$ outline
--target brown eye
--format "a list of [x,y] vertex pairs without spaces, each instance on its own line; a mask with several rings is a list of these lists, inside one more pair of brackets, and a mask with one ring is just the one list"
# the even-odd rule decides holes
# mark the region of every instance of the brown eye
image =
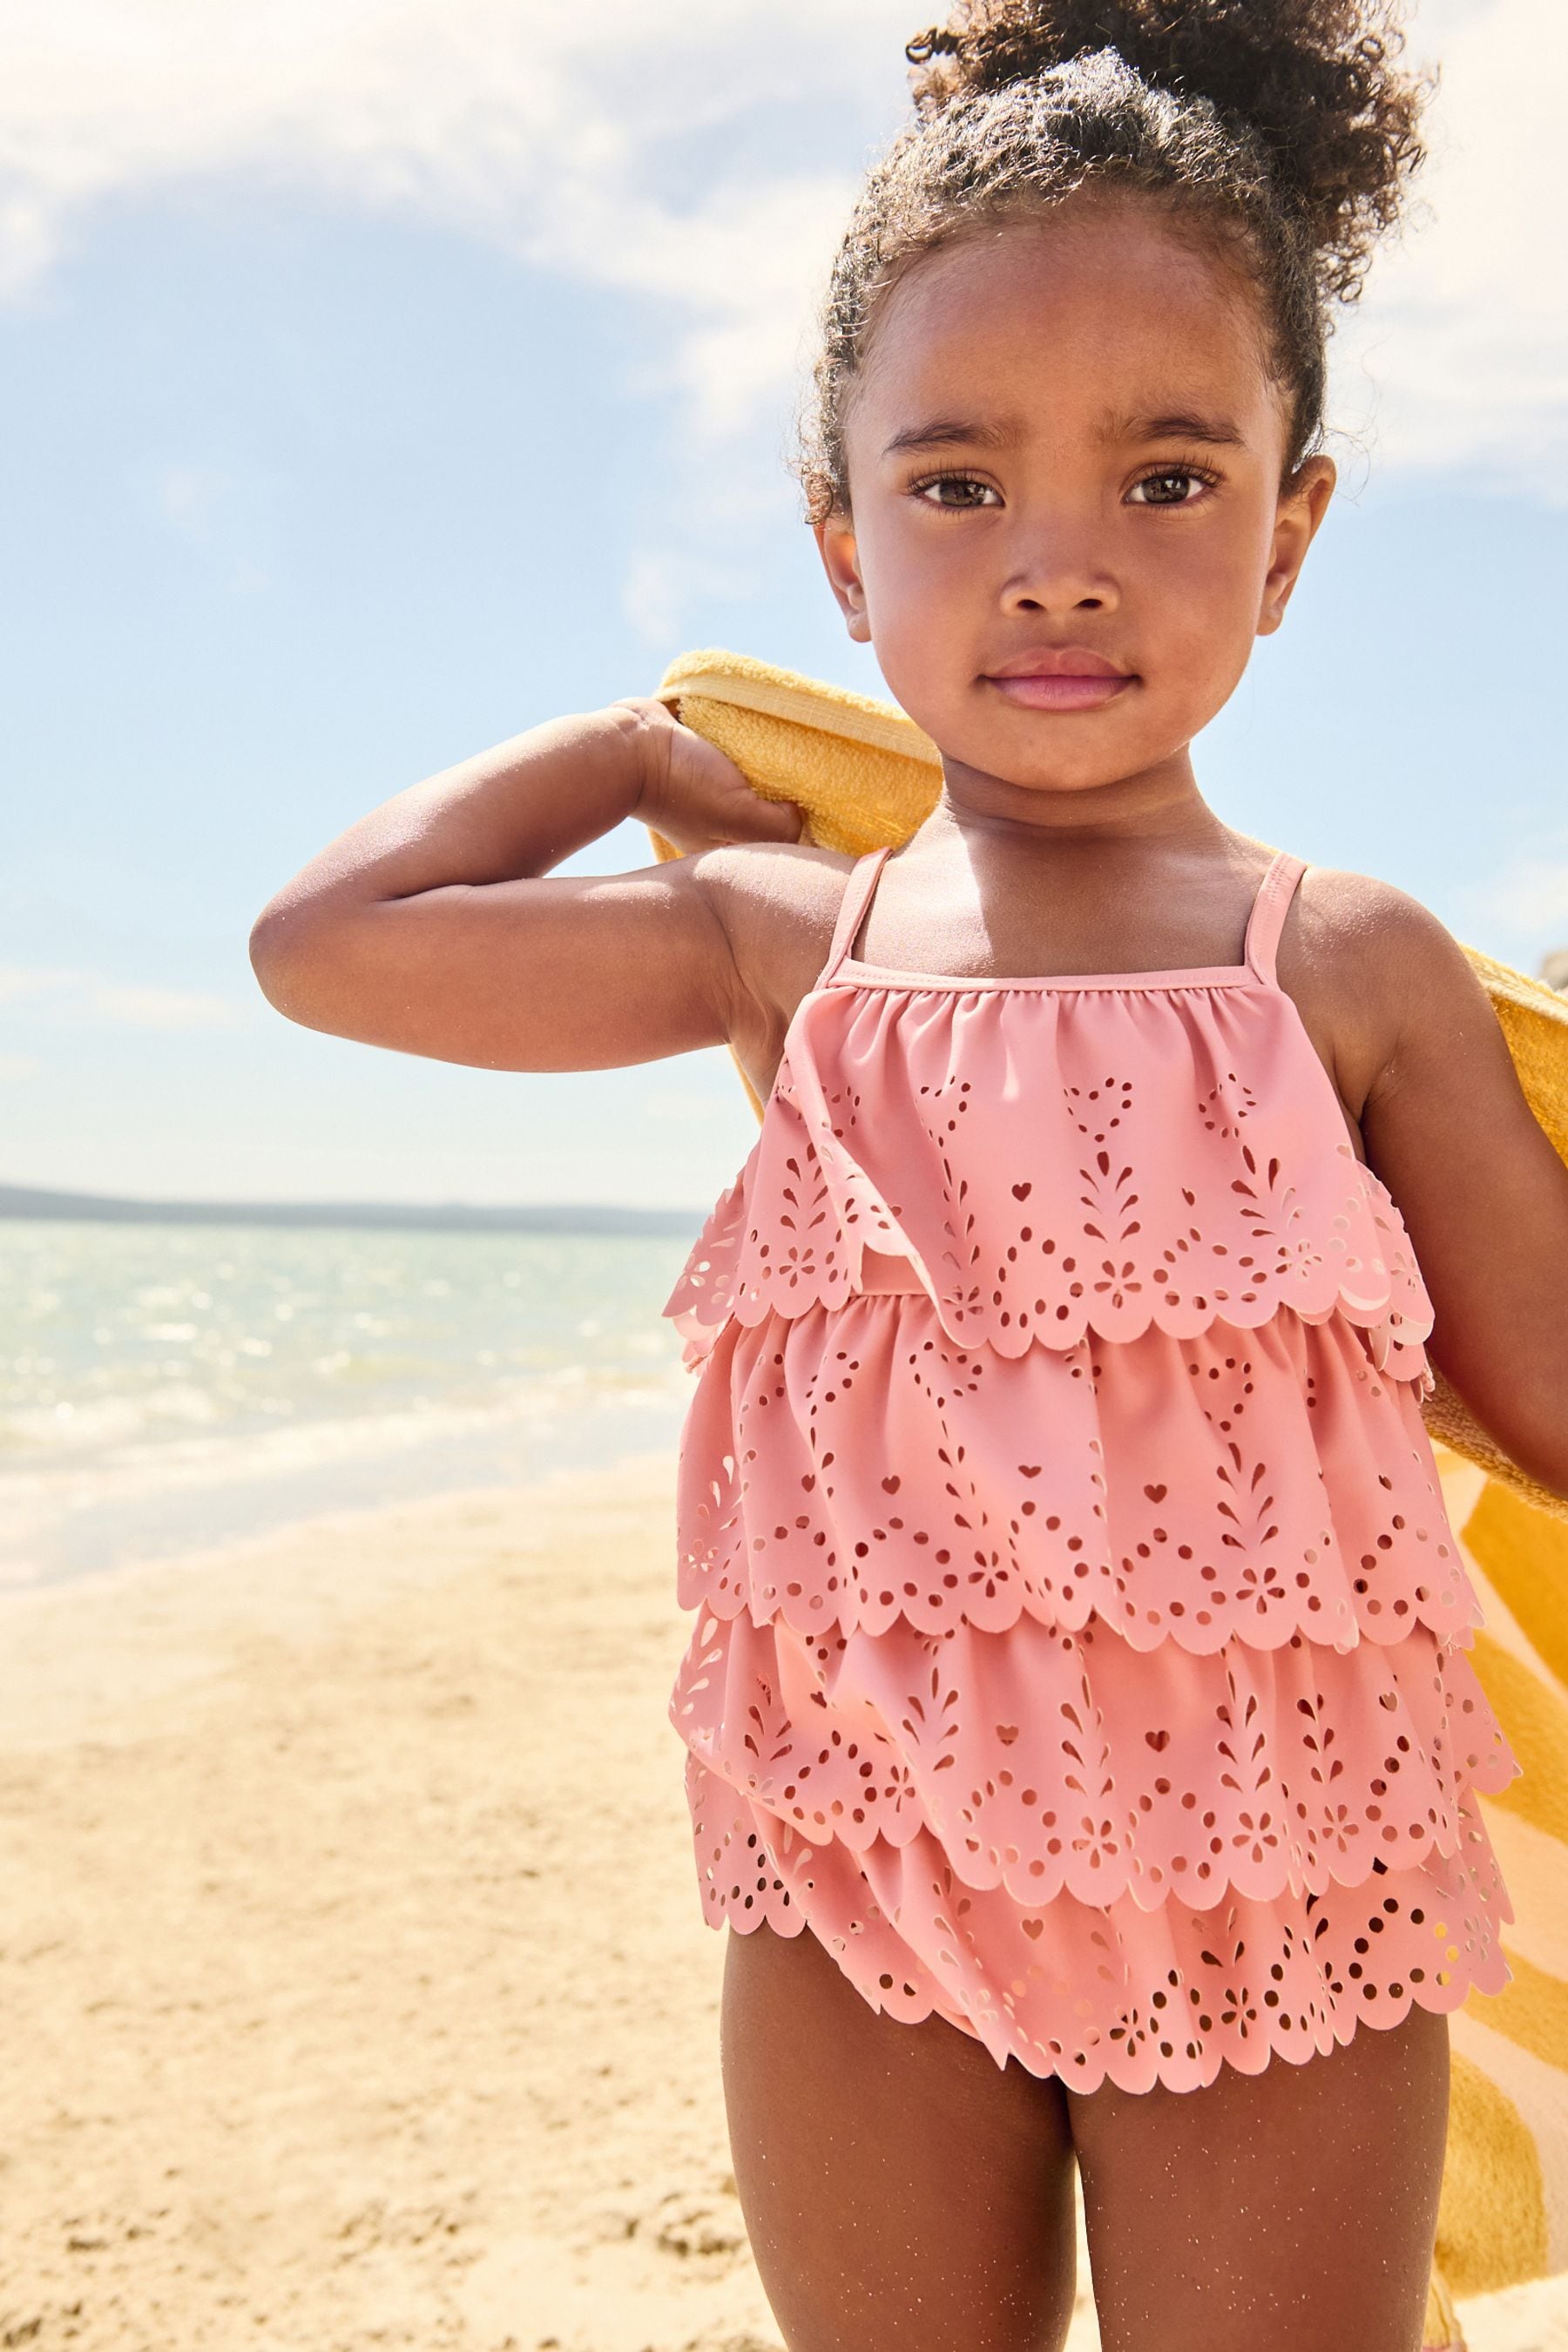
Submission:
[[1165,506],[1179,506],[1194,502],[1194,496],[1211,485],[1192,468],[1172,467],[1144,478],[1131,488],[1129,497],[1134,502]]
[[[990,486],[968,477],[945,475],[928,478],[912,486],[913,493],[921,502],[959,511],[973,509],[990,489]],[[951,499],[940,497],[927,497],[927,491],[947,490],[978,493],[979,497],[961,496]]]

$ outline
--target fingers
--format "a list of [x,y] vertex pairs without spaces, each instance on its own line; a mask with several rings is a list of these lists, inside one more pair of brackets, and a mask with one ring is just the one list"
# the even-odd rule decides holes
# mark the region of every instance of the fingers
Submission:
[[767,838],[794,842],[801,838],[805,814],[795,803],[764,800],[759,795],[753,795],[759,802]]
[[683,723],[668,706],[651,697],[623,697],[617,704],[637,712],[649,742],[638,812],[684,855],[697,848],[745,841],[798,842],[804,835],[804,813],[794,802],[769,798],[756,792],[743,772],[720,747]]

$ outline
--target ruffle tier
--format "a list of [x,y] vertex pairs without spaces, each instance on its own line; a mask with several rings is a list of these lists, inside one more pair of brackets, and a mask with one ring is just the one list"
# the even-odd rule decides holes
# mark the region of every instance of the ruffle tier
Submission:
[[1466,1804],[1458,1851],[1400,1871],[1376,1860],[1366,1881],[1263,1903],[1233,1893],[1208,1907],[1191,1907],[1174,1895],[1152,1912],[1126,1894],[1107,1906],[1086,1906],[1066,1893],[1046,1906],[1021,1906],[1005,1887],[972,1889],[929,1829],[900,1847],[880,1839],[859,1853],[837,1840],[814,1845],[688,1755],[686,1781],[705,1918],[746,1933],[763,1922],[785,1936],[808,1927],[872,2009],[912,2023],[936,2013],[981,2040],[1000,2066],[1014,2055],[1030,2071],[1089,2093],[1108,2081],[1139,2093],[1159,2083],[1180,2092],[1211,2084],[1223,2063],[1256,2075],[1276,2056],[1298,2063],[1348,2042],[1360,2025],[1394,2026],[1415,2007],[1451,2013],[1473,1990],[1497,1992],[1509,1979],[1499,1930],[1514,1916],[1480,1818]]
[[785,1828],[816,1843],[837,1841],[857,1853],[933,1838],[969,1889],[1004,1887],[1016,1903],[1160,1906],[1169,1898],[1208,1908],[1225,1893],[1257,1901],[1362,1884],[1377,1866],[1403,1872],[1460,1849],[1468,1789],[1501,1790],[1519,1769],[1464,1652],[1419,1627],[1394,1648],[1366,1643],[1345,1654],[1297,1638],[1269,1652],[1234,1639],[1220,1654],[1194,1656],[1170,1642],[1141,1653],[1098,1620],[1076,1632],[1024,1618],[1003,1634],[961,1626],[922,1636],[901,1620],[876,1637],[829,1628],[816,1636],[701,1612],[670,1693],[669,1718],[694,1758]]
[[1087,1340],[1004,1362],[986,1349],[956,1348],[924,1293],[857,1294],[839,1308],[727,1324],[704,1359],[689,1405],[679,1455],[678,1591],[681,1606],[816,1632],[830,1624],[879,1634],[898,1620],[931,1633],[962,1622],[996,1633],[1024,1617],[1077,1629],[1097,1615],[1141,1651],[1172,1641],[1189,1653],[1216,1653],[1234,1637],[1273,1650],[1300,1635],[1342,1650],[1400,1642],[1418,1624],[1449,1639],[1478,1622],[1478,1611],[1448,1526],[1415,1383],[1377,1370],[1363,1328],[1339,1317],[1312,1324],[1286,1310],[1254,1331],[1215,1323],[1183,1340],[1152,1328],[1131,1341]]
[[816,1936],[871,2006],[912,2021],[934,2012],[1071,2087],[1183,2088],[1329,2050],[1356,2031],[1507,1982],[1498,1927],[1512,1915],[1474,1799],[1518,1770],[1465,1654],[1479,1612],[1448,1524],[1420,1411],[1433,1312],[1396,1206],[1352,1149],[1334,1086],[1253,931],[1237,973],[988,984],[845,973],[800,1001],[753,1151],[710,1215],[667,1304],[698,1378],[680,1445],[679,1599],[697,1618],[672,1691],[706,1917]]
[[934,2013],[1071,2087],[1198,2087],[1226,2063],[1256,2073],[1276,2053],[1297,2063],[1419,2006],[1443,2011],[1509,1980],[1499,1929],[1512,1916],[1474,1796],[1504,1788],[1519,1769],[1466,1654],[1479,1612],[1447,1519],[1415,1381],[1379,1372],[1363,1328],[1282,1313],[1266,1327],[1036,1351],[1009,1364],[952,1346],[927,1296],[858,1295],[837,1311],[729,1323],[704,1360],[689,1412],[679,1466],[680,1599],[697,1616],[668,1706],[682,1742],[704,1913],[713,1926],[810,1927],[870,2005],[911,2021]]
[[[807,993],[793,1017],[761,1132],[741,1171],[712,1209],[665,1307],[695,1365],[725,1323],[840,1307],[862,1288],[866,1252],[906,1260],[952,1343],[1010,1356],[1078,1347],[1088,1334],[1126,1342],[1152,1328],[1190,1339],[1217,1321],[1251,1331],[1287,1307],[1307,1321],[1339,1316],[1369,1330],[1375,1360],[1394,1371],[1419,1374],[1433,1313],[1399,1213],[1383,1183],[1352,1152],[1334,1089],[1289,996],[1258,977],[1219,983],[1149,987],[830,983]],[[1243,1073],[1270,1073],[1261,1100]]]

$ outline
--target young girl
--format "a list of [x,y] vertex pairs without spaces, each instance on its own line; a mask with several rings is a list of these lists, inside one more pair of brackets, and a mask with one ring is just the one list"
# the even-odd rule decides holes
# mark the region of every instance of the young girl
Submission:
[[[1418,2345],[1446,2134],[1447,2011],[1509,1978],[1498,1935],[1512,1914],[1472,1797],[1516,1770],[1465,1655],[1478,1612],[1445,1517],[1420,1408],[1432,1357],[1518,1463],[1568,1493],[1568,1176],[1529,1112],[1489,1002],[1447,932],[1396,888],[1278,854],[1221,821],[1197,790],[1189,746],[1237,687],[1255,635],[1278,629],[1335,480],[1321,445],[1328,310],[1351,294],[1417,159],[1417,98],[1387,25],[1351,0],[975,0],[910,45],[916,114],[873,169],[836,260],[802,474],[826,572],[849,628],[943,757],[939,804],[900,851],[846,862],[650,698],[550,722],[395,797],[326,848],[263,911],[254,957],[271,1001],[309,1025],[430,1056],[535,1072],[628,1065],[730,1042],[767,1105],[762,1131],[668,1302],[698,1376],[679,1461],[679,1594],[696,1619],[674,1692],[707,1917],[728,1924],[721,2053],[736,2176],[757,2263],[791,2352],[1039,2352],[1061,2343],[1072,2298],[1071,2167],[1079,2165],[1106,2352],[1411,2352]],[[634,816],[687,854],[623,876],[550,878],[560,860]]]

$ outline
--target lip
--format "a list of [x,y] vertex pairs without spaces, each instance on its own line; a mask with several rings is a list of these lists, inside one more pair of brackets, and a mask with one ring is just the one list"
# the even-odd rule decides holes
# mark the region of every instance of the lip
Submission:
[[1128,673],[1108,657],[1079,646],[1062,648],[1040,648],[1016,656],[999,666],[996,671],[988,674],[994,681],[1026,677],[1081,677],[1126,679]]
[[987,675],[989,682],[1010,701],[1039,709],[1068,711],[1101,708],[1119,697],[1133,681],[1133,677],[1105,656],[1084,647],[1044,648],[1016,656]]

